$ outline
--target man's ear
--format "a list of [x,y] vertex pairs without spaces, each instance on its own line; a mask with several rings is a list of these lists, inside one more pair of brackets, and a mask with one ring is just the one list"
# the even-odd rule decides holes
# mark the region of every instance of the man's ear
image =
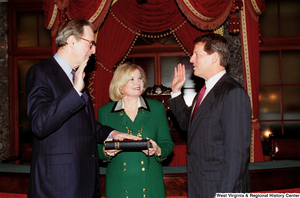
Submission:
[[216,52],[215,51],[212,55],[212,63],[214,64],[219,61],[220,63],[219,58],[219,54]]
[[75,36],[72,35],[67,38],[67,42],[69,46],[69,47],[73,49],[75,44],[76,44],[77,40],[76,40]]

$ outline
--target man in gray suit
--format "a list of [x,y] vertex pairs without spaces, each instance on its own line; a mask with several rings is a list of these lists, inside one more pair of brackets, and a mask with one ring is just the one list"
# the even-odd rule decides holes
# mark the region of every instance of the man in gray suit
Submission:
[[28,116],[34,136],[33,143],[32,158],[28,194],[28,198],[46,197],[69,198],[83,198],[100,197],[98,156],[97,143],[102,143],[110,135],[114,140],[133,139],[138,139],[138,137],[116,131],[109,127],[105,126],[94,120],[94,115],[93,106],[84,82],[84,70],[91,55],[95,53],[95,47],[93,26],[89,21],[82,19],[74,19],[63,24],[59,30],[56,39],[57,53],[46,61],[37,64],[31,67],[27,73],[26,80],[26,89],[27,111]]
[[[187,158],[188,198],[213,198],[216,193],[243,192],[251,192],[251,186],[250,177],[248,168],[249,152],[251,137],[251,117],[252,113],[249,96],[241,85],[230,77],[225,70],[230,58],[230,53],[226,39],[220,35],[216,34],[206,34],[196,39],[193,54],[190,60],[193,65],[194,75],[202,78],[206,81],[204,87],[196,96],[191,107],[187,106],[180,91],[186,80],[185,66],[179,63],[176,69],[172,83],[172,99],[167,101],[179,124],[183,130],[188,131],[187,150]],[[200,105],[196,104],[197,98]]]

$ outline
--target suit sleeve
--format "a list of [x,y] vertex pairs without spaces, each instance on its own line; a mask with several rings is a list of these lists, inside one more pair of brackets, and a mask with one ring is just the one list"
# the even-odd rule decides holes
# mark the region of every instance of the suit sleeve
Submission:
[[76,113],[84,107],[85,101],[80,97],[76,91],[72,86],[66,91],[62,94],[57,97],[54,96],[55,89],[57,85],[51,80],[58,80],[49,78],[46,72],[39,67],[33,65],[29,70],[26,76],[26,89],[27,111],[28,118],[31,124],[31,127],[33,132],[37,138],[42,139],[46,137],[50,134],[56,131],[65,122]]
[[247,167],[249,159],[249,151],[251,140],[251,118],[252,112],[249,98],[247,94],[244,89],[240,88],[236,88],[231,90],[227,96],[224,101],[221,118],[222,129],[224,136],[224,162],[221,169],[220,177],[220,187],[218,192],[238,192],[241,188],[245,171],[249,171]]
[[157,141],[156,141],[158,145],[161,149],[161,155],[160,157],[156,157],[156,160],[160,162],[166,158],[172,151],[174,146],[174,144],[171,137],[168,122],[167,120],[165,106],[161,103],[159,103],[159,107],[156,113],[157,116],[159,116],[158,121],[159,125],[157,135],[158,133]]
[[[105,154],[103,150],[104,144],[102,143],[104,142],[98,144],[98,157],[100,160],[107,161],[112,158],[108,158]],[[105,115],[107,115],[106,112],[103,111],[103,108],[99,108],[98,111],[98,122],[100,122],[104,124],[106,124],[105,119]]]
[[182,130],[186,131],[188,130],[190,115],[192,107],[188,107],[185,102],[182,94],[180,94],[180,95],[174,98],[170,99],[166,101],[174,115],[179,125]]
[[97,120],[95,125],[96,129],[97,142],[102,144],[108,136],[114,129],[108,126],[104,125],[103,125],[99,122]]

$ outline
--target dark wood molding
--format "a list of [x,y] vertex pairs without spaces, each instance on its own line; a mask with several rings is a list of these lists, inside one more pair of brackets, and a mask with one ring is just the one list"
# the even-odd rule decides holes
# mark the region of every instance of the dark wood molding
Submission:
[[299,50],[300,48],[300,36],[297,36],[293,37],[264,37],[261,43],[260,44],[260,51],[268,51],[287,50]]

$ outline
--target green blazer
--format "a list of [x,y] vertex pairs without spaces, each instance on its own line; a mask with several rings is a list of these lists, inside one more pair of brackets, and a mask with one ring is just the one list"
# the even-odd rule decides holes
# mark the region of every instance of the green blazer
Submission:
[[108,161],[106,172],[106,198],[115,198],[126,197],[133,198],[137,197],[156,198],[165,198],[165,191],[163,177],[163,173],[161,161],[167,157],[172,151],[174,144],[171,138],[166,115],[165,107],[161,102],[140,97],[141,106],[133,123],[122,108],[122,100],[109,103],[99,108],[98,113],[99,121],[104,125],[110,126],[119,131],[126,133],[131,131],[133,135],[137,135],[139,131],[144,139],[149,138],[155,141],[161,149],[161,157],[154,156],[148,157],[142,151],[134,152],[121,152],[113,157],[107,158],[103,151],[103,144],[98,144],[99,159],[106,161]]

